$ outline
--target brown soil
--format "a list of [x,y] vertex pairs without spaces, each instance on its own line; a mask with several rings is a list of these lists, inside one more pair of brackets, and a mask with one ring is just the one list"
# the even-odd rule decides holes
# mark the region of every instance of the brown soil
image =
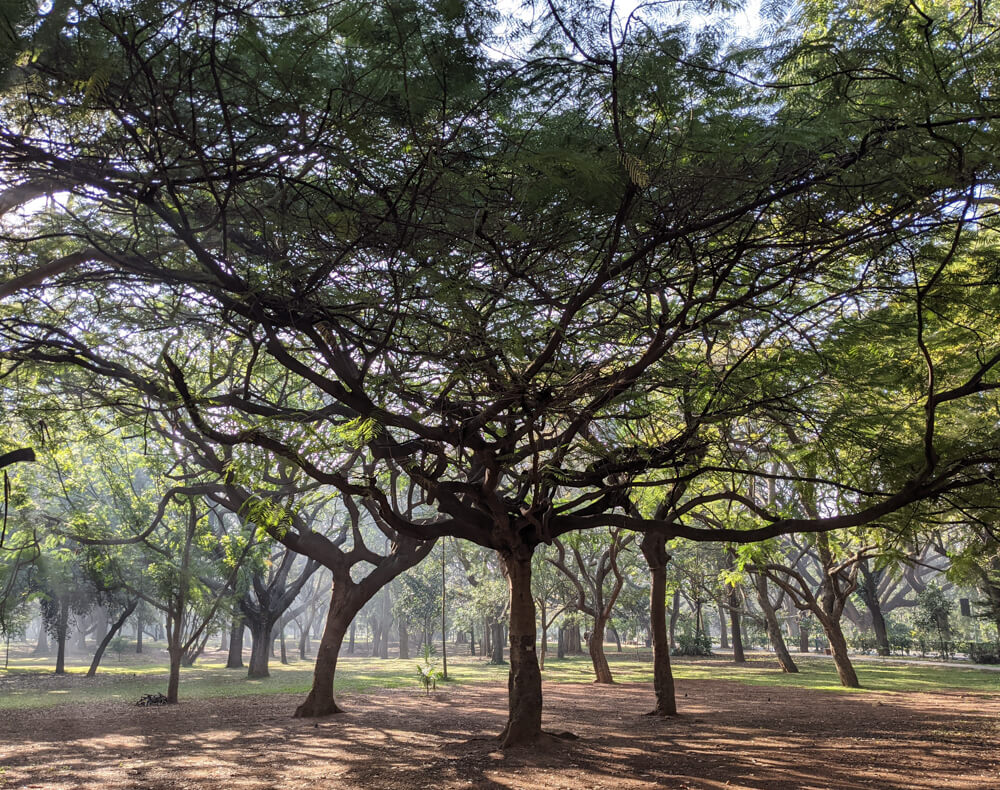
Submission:
[[714,788],[891,788],[923,790],[1000,788],[1000,698],[963,693],[843,694],[745,686],[734,682],[691,680],[677,683],[682,716],[664,720],[642,715],[653,703],[648,685],[545,685],[546,729],[573,731],[578,740],[550,742],[539,748],[497,749],[496,737],[505,719],[506,691],[501,685],[448,688],[426,698],[420,691],[396,690],[341,698],[347,713],[319,720],[291,719],[298,697],[277,696],[191,701],[175,706],[143,708],[117,703],[63,706],[46,710],[18,711],[0,718],[0,788],[156,788],[260,788],[318,790],[329,788]]

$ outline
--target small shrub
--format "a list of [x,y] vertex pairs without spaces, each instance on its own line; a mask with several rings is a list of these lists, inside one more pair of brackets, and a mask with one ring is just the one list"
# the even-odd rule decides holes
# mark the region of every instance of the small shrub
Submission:
[[436,668],[436,661],[433,657],[434,653],[433,647],[429,644],[425,644],[423,654],[423,661],[417,664],[418,677],[428,695],[432,689],[436,691],[436,685],[437,681],[442,679],[443,675],[441,671]]

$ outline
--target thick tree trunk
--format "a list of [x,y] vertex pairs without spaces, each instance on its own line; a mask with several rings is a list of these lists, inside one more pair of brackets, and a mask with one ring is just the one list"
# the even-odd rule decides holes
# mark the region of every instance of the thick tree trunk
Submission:
[[871,616],[876,642],[877,654],[881,656],[889,656],[891,652],[891,647],[889,642],[886,623],[878,597],[877,587],[874,576],[870,571],[865,560],[862,564],[860,569],[862,574],[863,582],[860,596],[865,603]]
[[610,684],[614,682],[604,650],[604,643],[606,624],[605,618],[595,618],[593,630],[588,645],[588,649],[595,672],[595,683]]
[[180,645],[168,645],[169,665],[169,672],[167,692],[166,696],[168,703],[174,704],[178,703],[179,683],[179,679],[183,650]]
[[848,647],[839,622],[828,617],[823,617],[822,624],[831,647],[831,651],[840,681],[843,686],[849,688],[860,688],[859,680],[848,653]]
[[537,635],[534,602],[531,589],[531,550],[524,548],[515,552],[501,552],[500,556],[509,585],[510,599],[510,629],[509,718],[500,738],[503,748],[537,740],[541,735],[542,696],[541,679],[535,648]]
[[230,636],[226,668],[243,668],[243,650],[245,626],[245,620],[241,617],[235,619],[232,624]]
[[249,622],[252,642],[248,674],[249,679],[269,678],[269,664],[270,652],[273,641],[272,632],[274,624],[265,619]]
[[317,650],[312,687],[304,702],[298,706],[294,714],[295,718],[309,718],[329,715],[341,712],[334,699],[334,681],[339,653],[347,630],[353,627],[354,618],[360,608],[353,600],[343,600],[334,593],[331,597],[330,605],[323,634]]
[[798,669],[787,649],[776,613],[770,601],[766,576],[759,572],[754,579],[758,602],[764,615],[768,636],[777,658],[784,672],[797,673]]
[[655,708],[649,715],[669,716],[677,714],[674,681],[670,664],[670,653],[666,613],[666,564],[669,559],[665,549],[665,538],[649,533],[642,539],[641,548],[651,571],[650,614],[651,640],[653,649]]
[[126,608],[123,613],[115,622],[110,629],[106,629],[106,633],[98,646],[87,674],[88,677],[94,677],[102,659],[104,653],[108,645],[123,626],[128,617],[134,612],[138,605],[138,601],[132,601]]

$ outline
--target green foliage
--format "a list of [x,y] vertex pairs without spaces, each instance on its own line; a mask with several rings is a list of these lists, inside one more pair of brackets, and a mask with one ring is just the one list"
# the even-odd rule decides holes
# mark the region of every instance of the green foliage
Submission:
[[436,686],[438,681],[443,679],[443,674],[441,670],[437,669],[437,663],[434,657],[434,649],[432,645],[425,643],[422,662],[417,664],[418,677],[427,695],[432,690],[436,690]]
[[704,632],[699,633],[692,618],[683,616],[679,621],[679,628],[675,636],[677,645],[672,652],[673,655],[682,656],[712,656],[712,642],[710,636]]

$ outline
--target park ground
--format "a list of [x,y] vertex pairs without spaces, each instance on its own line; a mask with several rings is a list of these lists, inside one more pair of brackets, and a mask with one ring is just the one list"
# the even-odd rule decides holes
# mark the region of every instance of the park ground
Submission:
[[505,669],[465,656],[448,660],[451,680],[428,695],[418,686],[415,661],[343,657],[337,696],[346,713],[317,720],[295,720],[290,715],[309,683],[309,663],[276,664],[269,680],[248,682],[242,671],[222,669],[214,653],[183,673],[180,705],[142,708],[134,704],[141,694],[161,691],[164,675],[154,653],[142,662],[109,658],[106,672],[91,680],[76,672],[57,678],[39,661],[15,656],[10,671],[0,672],[0,788],[68,789],[267,788],[286,790],[335,788],[795,788],[1000,789],[1000,673],[943,667],[867,662],[858,664],[864,691],[840,690],[829,661],[806,657],[799,676],[783,675],[772,660],[761,657],[740,668],[721,658],[675,661],[680,717],[665,719],[642,715],[653,706],[647,656],[612,655],[612,666],[621,682],[607,688],[588,683],[589,663],[582,657],[549,663],[544,689],[546,729],[575,735],[537,748],[498,749],[496,737],[506,717]]

